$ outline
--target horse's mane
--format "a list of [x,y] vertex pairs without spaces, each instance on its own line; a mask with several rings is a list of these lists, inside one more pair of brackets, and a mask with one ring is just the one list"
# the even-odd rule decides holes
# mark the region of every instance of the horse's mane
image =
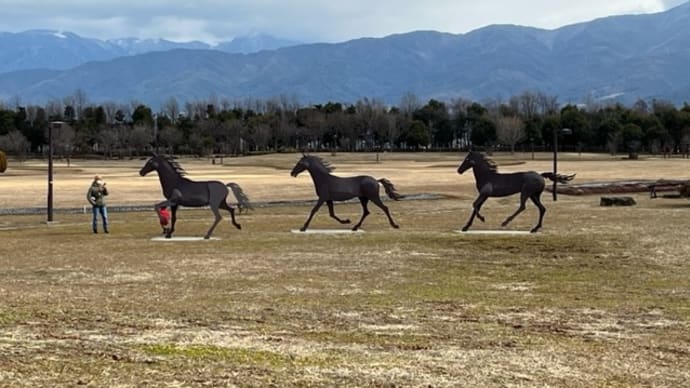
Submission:
[[173,170],[181,176],[185,176],[187,174],[183,167],[171,156],[161,156],[161,160],[162,159],[168,163],[173,169]]
[[483,154],[479,152],[475,153],[480,159],[486,163],[490,171],[496,173],[497,171],[497,165],[495,161]]
[[331,163],[327,161],[318,156],[314,155],[305,155],[305,157],[314,162],[320,165],[329,172],[335,171],[335,167],[330,164]]

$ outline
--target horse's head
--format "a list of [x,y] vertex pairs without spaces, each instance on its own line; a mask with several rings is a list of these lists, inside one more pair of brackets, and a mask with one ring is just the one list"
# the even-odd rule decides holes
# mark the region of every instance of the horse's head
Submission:
[[154,154],[154,156],[149,159],[139,172],[140,176],[144,176],[153,171],[157,170],[159,167],[160,162],[160,158],[159,156]]
[[473,151],[469,151],[467,155],[463,161],[460,165],[457,170],[458,174],[462,174],[469,169],[474,167],[476,163],[475,154]]
[[302,158],[299,160],[293,168],[290,174],[291,176],[296,177],[302,172],[308,169],[310,165],[310,161],[308,157],[306,157],[308,156],[303,154]]

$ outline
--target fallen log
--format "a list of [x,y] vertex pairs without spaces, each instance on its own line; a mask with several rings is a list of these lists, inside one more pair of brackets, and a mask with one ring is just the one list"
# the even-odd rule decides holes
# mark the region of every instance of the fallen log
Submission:
[[[622,193],[650,192],[652,197],[658,192],[665,192],[686,190],[690,192],[690,180],[671,180],[661,179],[659,180],[634,180],[612,181],[582,183],[578,184],[558,185],[557,190],[558,194],[571,195],[611,194]],[[546,190],[551,192],[551,187],[547,185]]]

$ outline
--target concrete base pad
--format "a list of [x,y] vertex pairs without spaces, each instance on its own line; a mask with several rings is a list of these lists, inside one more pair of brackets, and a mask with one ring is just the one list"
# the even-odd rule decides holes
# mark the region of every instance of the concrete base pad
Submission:
[[291,232],[295,234],[347,234],[360,233],[364,233],[364,230],[358,229],[357,231],[353,231],[350,229],[308,229],[303,232],[298,229],[292,229]]
[[529,235],[533,234],[528,231],[514,230],[467,230],[469,231],[456,230],[455,232],[460,234],[477,235]]
[[[160,237],[155,237],[151,238],[151,241],[177,242],[182,241],[207,241],[203,237],[187,236],[173,236],[170,238],[166,238],[163,236],[158,236]],[[221,240],[220,239],[216,237],[212,237],[207,240]]]

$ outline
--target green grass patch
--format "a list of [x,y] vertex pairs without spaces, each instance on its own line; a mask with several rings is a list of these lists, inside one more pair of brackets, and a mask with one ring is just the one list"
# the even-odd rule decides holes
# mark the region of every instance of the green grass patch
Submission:
[[265,367],[278,369],[302,366],[308,366],[323,367],[335,365],[343,358],[334,354],[322,353],[311,355],[305,355],[295,356],[271,351],[247,348],[214,346],[210,345],[188,345],[166,344],[146,344],[138,347],[139,350],[150,356],[173,358],[183,358],[191,360],[211,361],[236,364],[247,366]]

